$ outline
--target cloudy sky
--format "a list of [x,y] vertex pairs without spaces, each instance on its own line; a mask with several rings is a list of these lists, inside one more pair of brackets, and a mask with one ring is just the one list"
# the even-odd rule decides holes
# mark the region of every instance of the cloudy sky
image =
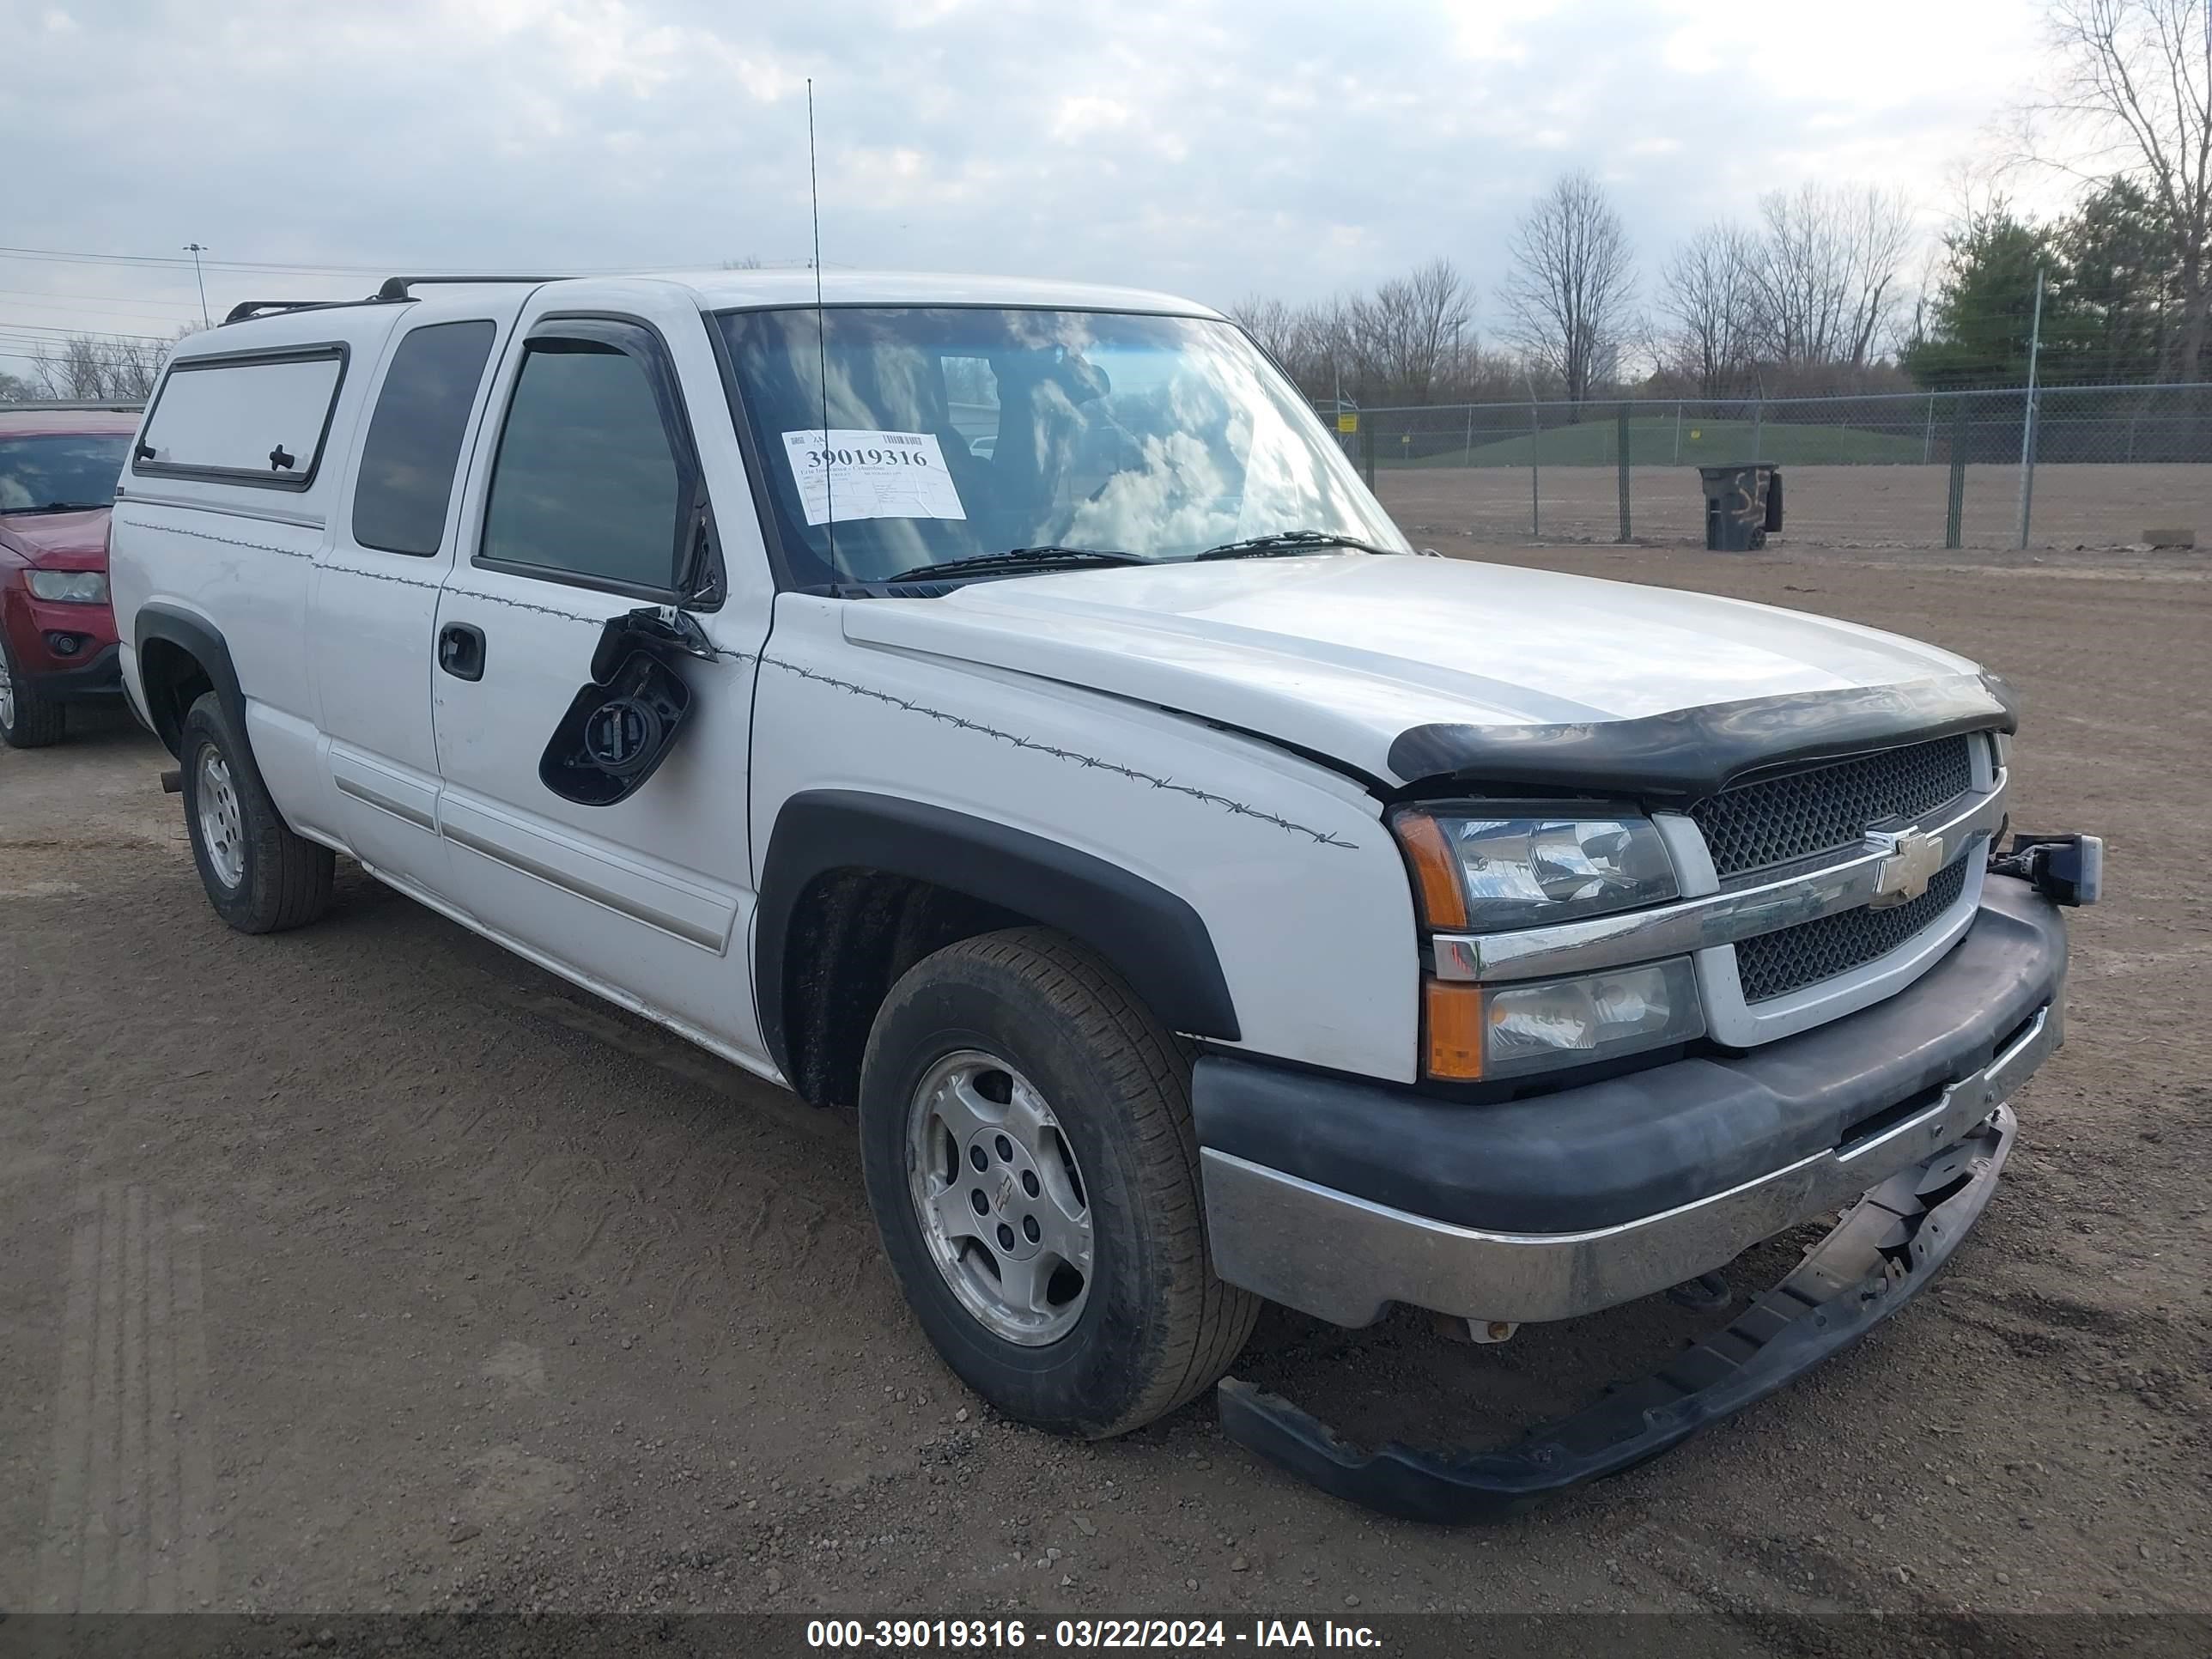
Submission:
[[1479,281],[1486,324],[1506,230],[1530,196],[1565,168],[1587,166],[1608,184],[1651,271],[1674,238],[1768,190],[1814,178],[1879,182],[1910,191],[1932,234],[1953,199],[1951,168],[1987,145],[1990,118],[2039,70],[2034,0],[1659,0],[1421,4],[1351,0],[1087,4],[1018,0],[0,0],[0,129],[9,134],[0,210],[0,370],[21,370],[30,342],[70,328],[166,334],[199,307],[183,244],[206,244],[208,302],[217,315],[239,298],[358,294],[392,270],[641,268],[808,257],[805,80],[814,78],[827,264],[1018,272],[1162,287],[1223,305],[1256,289],[1301,299],[1368,283],[1441,252]]

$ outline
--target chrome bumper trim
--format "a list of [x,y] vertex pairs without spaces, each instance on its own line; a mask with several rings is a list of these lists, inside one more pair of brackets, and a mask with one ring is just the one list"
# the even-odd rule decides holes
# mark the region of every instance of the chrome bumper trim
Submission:
[[[1876,896],[1876,885],[1893,848],[1869,840],[1863,854],[1819,871],[1653,908],[1502,933],[1437,936],[1431,942],[1431,969],[1438,978],[1504,982],[1621,966],[1723,945],[1866,904]],[[2007,780],[2000,776],[1994,787],[1942,822],[1920,826],[1944,842],[1945,865],[1971,854],[1976,838],[1993,836],[2007,817]]]
[[1895,1173],[1961,1139],[2026,1080],[2063,1040],[2062,1005],[2054,999],[1990,1065],[1948,1086],[1927,1109],[1868,1137],[1802,1159],[1721,1194],[1637,1220],[1578,1234],[1492,1233],[1415,1216],[1208,1148],[1200,1152],[1214,1271],[1229,1282],[1346,1328],[1370,1325],[1394,1303],[1485,1321],[1535,1322],[1568,1318],[1632,1301],[1722,1267],[1759,1241],[1844,1204]]

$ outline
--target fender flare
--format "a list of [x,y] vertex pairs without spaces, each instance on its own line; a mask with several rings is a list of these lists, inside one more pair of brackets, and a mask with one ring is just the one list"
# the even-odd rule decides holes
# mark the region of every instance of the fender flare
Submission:
[[157,731],[174,753],[173,734],[159,731],[159,717],[145,691],[145,646],[156,640],[179,647],[200,663],[240,732],[245,730],[246,703],[230,653],[222,636],[204,618],[173,606],[155,603],[141,606],[133,621],[133,641],[139,696]]
[[780,809],[764,859],[755,933],[755,986],[763,1039],[781,1071],[793,1076],[784,987],[790,927],[800,899],[817,878],[839,869],[870,869],[922,880],[1035,919],[1094,950],[1118,970],[1164,1025],[1185,1034],[1235,1042],[1241,1035],[1232,1000],[1206,925],[1188,901],[1096,855],[986,819],[906,799],[854,791],[823,790],[794,793]]

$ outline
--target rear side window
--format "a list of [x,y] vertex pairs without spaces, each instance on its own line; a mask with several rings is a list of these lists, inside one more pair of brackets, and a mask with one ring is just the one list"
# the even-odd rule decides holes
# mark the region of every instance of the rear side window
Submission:
[[173,365],[161,388],[134,456],[133,473],[182,475],[290,489],[307,489],[317,470],[345,361],[344,347],[331,344],[292,352],[185,360]]
[[352,533],[357,544],[398,553],[427,556],[438,552],[471,407],[497,331],[493,322],[472,320],[427,325],[412,331],[399,343],[380,392],[364,446],[353,507]]
[[643,362],[598,339],[532,339],[512,397],[491,479],[479,558],[623,589],[669,590],[675,583],[679,529],[687,505],[685,480]]

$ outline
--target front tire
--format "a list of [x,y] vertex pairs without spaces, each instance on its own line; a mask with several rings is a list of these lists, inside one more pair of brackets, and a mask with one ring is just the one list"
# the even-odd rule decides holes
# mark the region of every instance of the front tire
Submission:
[[0,633],[0,739],[14,749],[28,749],[52,745],[62,738],[66,726],[63,704],[40,694],[23,675],[6,642],[4,633]]
[[254,765],[247,742],[216,692],[210,691],[193,702],[184,723],[181,741],[183,800],[194,860],[210,903],[230,927],[246,933],[261,933],[295,927],[319,919],[328,903],[334,872],[333,852],[294,834],[278,813]]
[[927,957],[894,986],[875,1021],[864,1060],[859,1106],[864,1176],[884,1249],[904,1294],[933,1342],[963,1380],[1008,1416],[1054,1431],[1100,1438],[1139,1428],[1188,1401],[1219,1379],[1250,1334],[1261,1302],[1217,1279],[1209,1267],[1185,1055],[1113,971],[1090,953],[1045,929],[1022,928],[961,941]]

